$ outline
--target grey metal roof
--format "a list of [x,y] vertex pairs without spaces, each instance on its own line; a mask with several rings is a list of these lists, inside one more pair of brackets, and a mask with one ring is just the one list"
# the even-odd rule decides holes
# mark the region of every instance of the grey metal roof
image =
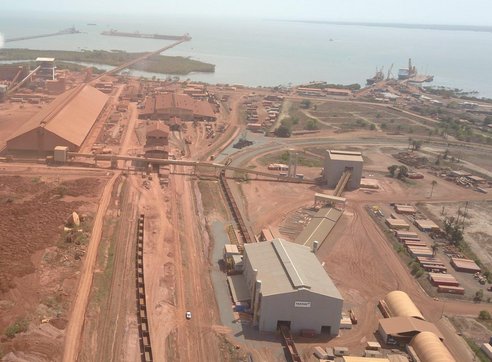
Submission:
[[363,162],[363,160],[361,152],[344,151],[334,150],[327,150],[330,159],[335,160],[348,161],[352,161]]
[[321,208],[314,216],[308,224],[302,231],[295,240],[295,243],[311,247],[314,241],[318,241],[320,245],[322,244],[338,221],[338,220],[343,213],[344,212],[337,209],[328,207],[326,208]]
[[257,279],[262,281],[262,292],[263,296],[287,293],[302,290],[308,290],[315,293],[338,299],[342,299],[338,290],[310,248],[280,239],[275,239],[270,241],[244,245],[245,252],[251,264],[252,268],[258,270]]

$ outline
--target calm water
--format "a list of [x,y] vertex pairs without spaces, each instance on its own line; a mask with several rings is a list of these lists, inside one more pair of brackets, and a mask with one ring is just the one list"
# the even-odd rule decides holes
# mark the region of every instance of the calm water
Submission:
[[[492,97],[492,33],[368,27],[296,23],[261,20],[171,18],[115,19],[108,17],[65,17],[50,18],[30,15],[21,19],[12,15],[8,16],[2,13],[0,17],[0,30],[6,38],[28,35],[55,32],[73,25],[84,33],[8,43],[8,47],[22,48],[72,50],[91,49],[138,51],[153,51],[167,42],[158,40],[109,37],[100,35],[101,31],[113,28],[122,31],[138,31],[145,33],[178,34],[190,33],[194,40],[167,51],[166,55],[190,56],[195,59],[216,64],[216,72],[212,74],[191,74],[188,78],[214,83],[233,83],[257,86],[296,84],[316,80],[322,80],[332,83],[365,83],[365,79],[373,75],[376,67],[385,66],[385,72],[394,62],[393,74],[397,74],[398,68],[406,66],[410,56],[420,72],[436,75],[433,84],[479,91],[482,96]],[[86,23],[97,23],[91,27]]]

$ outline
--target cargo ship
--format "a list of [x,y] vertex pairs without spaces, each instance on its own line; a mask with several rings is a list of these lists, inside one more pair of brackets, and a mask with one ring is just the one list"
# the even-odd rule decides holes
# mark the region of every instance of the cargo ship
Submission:
[[383,68],[382,66],[380,70],[376,69],[376,73],[372,78],[368,78],[366,81],[367,86],[368,85],[372,85],[383,80],[384,80],[385,77],[383,72]]
[[139,38],[151,39],[168,40],[186,40],[188,41],[192,39],[188,33],[183,35],[170,35],[152,34],[148,34],[137,32],[132,33],[126,32],[122,32],[112,29],[108,31],[104,31],[100,34],[110,36],[130,37]]
[[431,75],[427,75],[419,74],[418,75],[416,67],[412,65],[412,63],[411,59],[409,59],[408,68],[403,68],[399,69],[398,75],[398,79],[401,80],[407,80],[411,82],[419,83],[428,82],[432,82],[435,76]]

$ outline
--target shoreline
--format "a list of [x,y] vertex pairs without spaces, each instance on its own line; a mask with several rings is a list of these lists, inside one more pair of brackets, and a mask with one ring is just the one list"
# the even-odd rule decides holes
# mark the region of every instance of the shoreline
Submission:
[[[10,61],[14,62],[29,59],[34,59],[44,56],[48,53],[61,62],[69,62],[90,63],[110,66],[114,67],[137,58],[147,53],[144,52],[134,52],[97,50],[79,51],[57,50],[44,50],[13,48],[4,48],[0,50],[0,61]],[[129,68],[133,70],[164,74],[179,75],[185,76],[196,72],[213,74],[215,71],[215,65],[180,56],[173,56],[157,55],[145,60]]]

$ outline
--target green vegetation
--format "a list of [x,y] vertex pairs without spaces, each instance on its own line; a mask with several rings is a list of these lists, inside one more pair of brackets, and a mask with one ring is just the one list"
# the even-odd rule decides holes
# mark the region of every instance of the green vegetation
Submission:
[[7,327],[5,331],[5,335],[9,338],[14,338],[16,334],[20,333],[25,332],[28,330],[29,322],[27,319],[18,318],[14,323]]
[[425,272],[424,269],[422,269],[419,262],[417,261],[412,261],[409,265],[411,269],[411,274],[415,276],[417,278],[421,277]]
[[304,86],[304,87],[309,88],[317,88],[322,89],[329,88],[342,89],[346,89],[354,91],[361,89],[361,85],[357,83],[347,85],[339,84],[318,83],[313,83],[315,84],[309,84]]
[[481,289],[479,289],[475,294],[474,298],[472,299],[476,302],[481,302],[483,300],[484,294],[483,290]]
[[449,88],[441,86],[428,86],[423,88],[429,93],[435,95],[441,96],[447,98],[456,97],[467,96],[471,94],[473,94],[473,92],[466,92],[460,89],[456,88]]
[[[146,53],[129,53],[121,51],[106,51],[102,50],[84,51],[37,50],[23,49],[2,49],[0,52],[0,60],[26,60],[49,55],[61,61],[79,62],[101,64],[113,66],[117,66],[125,63],[144,55]],[[192,72],[204,72],[211,73],[215,71],[215,65],[198,61],[183,57],[171,56],[155,55],[132,66],[131,69],[167,74],[187,75]]]
[[488,311],[484,310],[480,311],[478,316],[479,320],[491,320],[491,315]]
[[467,337],[463,336],[464,339],[480,361],[484,362],[488,362],[489,360],[489,358],[487,356],[473,340]]
[[305,100],[302,100],[300,106],[305,109],[309,109],[311,105],[311,101],[307,99],[303,99]]
[[395,251],[399,254],[406,251],[405,250],[405,249],[402,244],[395,244],[394,247]]
[[465,111],[460,111],[456,110],[457,106],[456,102],[450,102],[451,105],[447,107],[439,106],[412,106],[410,109],[411,111],[426,117],[432,117],[439,120],[438,126],[433,130],[428,130],[430,136],[434,134],[446,138],[452,136],[461,141],[472,142],[486,144],[492,144],[492,138],[479,129],[480,127],[484,126],[487,121]]
[[318,121],[314,119],[309,119],[306,124],[305,129],[308,130],[318,130],[319,128]]
[[478,101],[486,103],[492,103],[492,99],[483,97],[477,97],[473,95],[479,93],[475,91],[471,92],[467,92],[457,88],[447,88],[442,86],[434,87],[429,86],[424,88],[428,93],[445,97],[446,98],[459,98],[465,101]]
[[388,171],[389,171],[391,177],[395,177],[395,175],[398,179],[403,180],[408,176],[408,169],[406,166],[402,165],[392,165],[388,167]]
[[463,233],[463,226],[456,217],[446,217],[444,220],[444,230],[446,234],[447,239],[451,241],[451,243],[455,244],[459,244],[460,243],[464,240]]
[[283,124],[284,121],[282,121],[282,124],[276,129],[275,128],[274,134],[278,137],[280,137],[287,138],[291,136],[291,127],[287,126],[288,125]]
[[[265,166],[274,163],[279,163],[288,164],[289,158],[289,154],[288,150],[283,152],[279,152],[266,155],[259,159],[258,162]],[[298,155],[298,165],[308,167],[323,167],[323,160],[314,156],[308,154],[304,154],[303,155],[301,151]]]

